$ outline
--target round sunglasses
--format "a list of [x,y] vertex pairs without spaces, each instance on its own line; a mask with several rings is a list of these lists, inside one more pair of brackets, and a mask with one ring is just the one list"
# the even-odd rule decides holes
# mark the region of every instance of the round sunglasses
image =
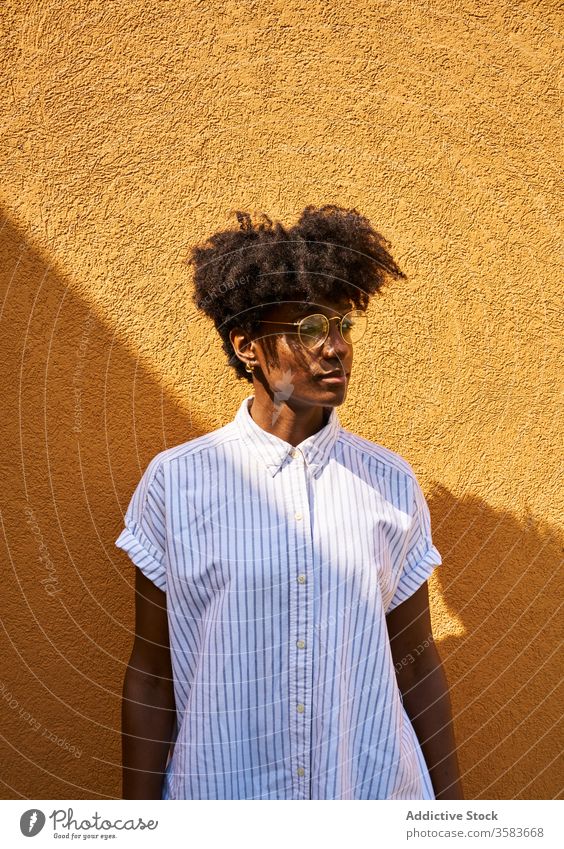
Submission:
[[357,343],[365,333],[368,321],[366,313],[361,310],[351,310],[343,316],[334,316],[329,318],[323,314],[315,314],[309,315],[298,321],[291,322],[269,321],[263,319],[261,323],[266,323],[293,326],[297,326],[297,333],[300,341],[305,347],[310,349],[324,343],[329,335],[330,321],[335,320],[339,322],[338,326],[342,337],[347,344],[352,345]]

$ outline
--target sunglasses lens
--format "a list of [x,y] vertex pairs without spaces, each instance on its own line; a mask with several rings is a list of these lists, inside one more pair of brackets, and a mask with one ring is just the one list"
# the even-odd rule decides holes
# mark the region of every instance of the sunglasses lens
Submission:
[[311,348],[316,346],[320,341],[326,337],[328,321],[322,314],[315,314],[307,317],[303,319],[299,327],[299,335],[302,342],[306,347]]
[[365,332],[367,327],[367,315],[361,311],[352,311],[343,317],[341,328],[343,337],[348,344],[355,344],[361,339]]

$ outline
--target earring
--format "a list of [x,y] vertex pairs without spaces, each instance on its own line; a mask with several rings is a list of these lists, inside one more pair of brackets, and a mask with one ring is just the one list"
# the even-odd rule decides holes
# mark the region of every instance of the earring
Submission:
[[252,374],[254,370],[254,367],[247,362],[245,365],[245,367],[246,371]]

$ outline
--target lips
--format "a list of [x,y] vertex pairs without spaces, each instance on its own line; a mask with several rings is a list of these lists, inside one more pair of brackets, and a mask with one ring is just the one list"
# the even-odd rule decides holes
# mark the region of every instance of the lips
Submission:
[[328,387],[332,386],[335,387],[345,387],[348,385],[349,375],[342,372],[330,372],[330,373],[319,375],[317,378],[317,382],[324,384]]

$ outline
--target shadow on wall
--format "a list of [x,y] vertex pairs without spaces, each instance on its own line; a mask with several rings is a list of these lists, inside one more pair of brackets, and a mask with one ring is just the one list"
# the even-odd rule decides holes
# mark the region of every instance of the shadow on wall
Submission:
[[8,377],[3,390],[3,430],[1,511],[4,570],[4,594],[0,654],[3,663],[0,678],[2,721],[1,755],[4,795],[9,798],[112,798],[120,795],[119,742],[121,684],[132,643],[134,570],[126,556],[114,546],[129,499],[150,458],[162,449],[199,435],[151,376],[119,342],[112,330],[100,322],[69,286],[67,281],[3,215],[1,231],[2,321],[2,358]]
[[[114,798],[120,795],[120,713],[122,680],[132,641],[134,568],[114,545],[129,498],[149,460],[162,449],[200,435],[174,403],[77,296],[16,228],[2,218],[2,346],[8,377],[4,392],[1,523],[6,558],[4,608],[0,630],[3,790],[4,798]],[[444,559],[436,578],[446,606],[464,624],[465,636],[447,638],[439,644],[451,686],[467,798],[552,798],[559,788],[554,739],[559,719],[555,625],[557,573],[562,551],[553,529],[494,511],[478,498],[458,500],[440,486],[428,496],[436,545]]]
[[447,608],[464,624],[464,637],[446,637],[439,646],[449,678],[467,797],[489,799],[524,798],[555,798],[561,791],[561,754],[555,741],[561,738],[562,681],[559,671],[559,647],[561,643],[560,586],[563,545],[560,530],[529,516],[520,521],[512,513],[493,509],[478,497],[455,499],[443,486],[436,486],[428,497],[435,543],[445,563],[437,571],[438,584]]

